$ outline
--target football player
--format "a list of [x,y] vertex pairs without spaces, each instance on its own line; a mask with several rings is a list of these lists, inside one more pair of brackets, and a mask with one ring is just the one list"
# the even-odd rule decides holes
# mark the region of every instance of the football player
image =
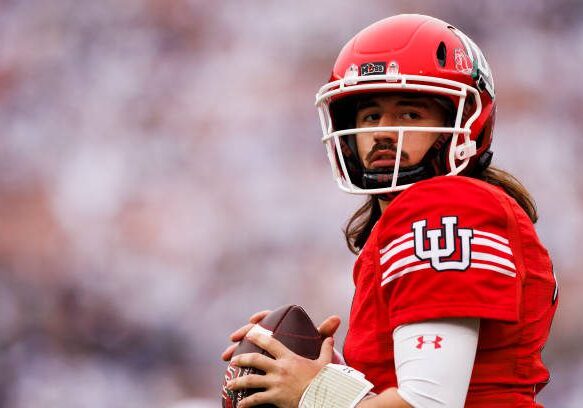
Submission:
[[[537,219],[534,202],[526,190],[512,175],[490,166],[492,136],[496,109],[494,84],[490,67],[478,46],[457,28],[441,20],[421,15],[399,15],[379,21],[363,30],[347,43],[338,56],[329,81],[315,96],[327,152],[338,186],[346,192],[368,196],[367,201],[352,217],[345,231],[349,248],[359,255],[354,268],[355,291],[344,349],[346,368],[331,364],[332,339],[325,341],[320,358],[314,361],[295,355],[275,339],[259,334],[250,339],[275,357],[246,353],[233,358],[234,365],[258,367],[267,374],[233,378],[228,388],[264,388],[240,402],[243,407],[269,403],[282,407],[509,407],[540,407],[535,396],[550,379],[541,357],[557,304],[557,289],[551,261],[533,226]],[[340,322],[332,316],[320,328],[325,335],[332,335]],[[234,341],[243,337],[250,327],[244,327],[233,335]],[[232,347],[222,357],[230,358]],[[261,313],[251,318],[258,322]]]

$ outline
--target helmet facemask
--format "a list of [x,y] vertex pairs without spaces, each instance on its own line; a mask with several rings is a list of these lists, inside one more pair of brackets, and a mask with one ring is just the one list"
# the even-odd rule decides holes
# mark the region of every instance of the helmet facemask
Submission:
[[[464,84],[439,78],[393,74],[362,76],[355,76],[349,71],[344,78],[326,85],[318,92],[316,103],[319,113],[324,136],[322,140],[326,147],[334,175],[340,188],[345,191],[356,194],[384,194],[403,190],[418,181],[442,174],[459,174],[467,168],[470,160],[476,153],[476,142],[471,139],[471,125],[481,112],[480,100],[477,90]],[[360,98],[372,96],[382,94],[406,93],[410,95],[429,96],[438,101],[450,111],[449,120],[441,126],[430,127],[408,126],[368,127],[356,127],[354,101]],[[391,148],[395,154],[394,166],[375,169],[366,168],[360,157],[356,144],[356,134],[390,132],[395,143]],[[435,141],[419,162],[412,165],[405,165],[403,159],[408,154],[403,149],[406,138],[423,137],[417,133],[438,135]]]

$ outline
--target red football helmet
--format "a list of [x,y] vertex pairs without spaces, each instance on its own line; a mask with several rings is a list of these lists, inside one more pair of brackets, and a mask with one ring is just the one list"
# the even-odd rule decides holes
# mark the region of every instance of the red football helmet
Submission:
[[[344,46],[336,60],[330,80],[317,92],[316,101],[323,132],[323,139],[334,174],[341,189],[354,194],[382,194],[405,189],[417,181],[438,175],[468,174],[475,169],[488,167],[492,154],[490,150],[495,113],[495,96],[492,74],[484,55],[472,40],[456,28],[441,20],[424,15],[398,15],[377,22],[361,31]],[[450,121],[443,127],[422,128],[405,126],[355,128],[356,101],[379,91],[386,94],[394,92],[430,96],[443,105],[449,105]],[[389,169],[376,170],[366,169],[358,155],[355,134],[365,132],[390,132],[398,136],[395,165]],[[413,166],[399,168],[403,140],[407,132],[420,131],[441,135],[420,162]]]

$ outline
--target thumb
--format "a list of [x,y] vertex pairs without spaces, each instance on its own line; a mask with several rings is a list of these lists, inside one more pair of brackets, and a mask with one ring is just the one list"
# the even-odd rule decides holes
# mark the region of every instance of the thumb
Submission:
[[332,362],[334,351],[334,340],[332,337],[328,337],[326,338],[325,338],[322,344],[318,361],[324,364],[328,364],[328,363]]
[[334,315],[329,317],[323,322],[322,322],[318,328],[318,331],[322,336],[329,337],[333,336],[339,327],[341,323],[340,317]]

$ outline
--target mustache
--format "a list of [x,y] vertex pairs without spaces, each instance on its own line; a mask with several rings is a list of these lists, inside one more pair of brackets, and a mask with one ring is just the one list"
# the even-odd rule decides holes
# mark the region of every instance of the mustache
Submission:
[[[395,142],[388,140],[384,140],[375,144],[367,155],[365,161],[370,162],[374,153],[381,150],[392,151],[396,156],[397,150],[397,145]],[[405,151],[401,150],[401,158],[407,160],[409,157]]]

